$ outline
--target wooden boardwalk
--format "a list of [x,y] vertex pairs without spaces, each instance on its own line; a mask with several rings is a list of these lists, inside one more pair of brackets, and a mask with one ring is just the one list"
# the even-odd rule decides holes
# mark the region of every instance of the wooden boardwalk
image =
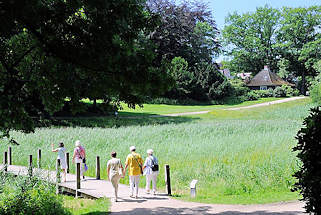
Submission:
[[[134,199],[129,197],[129,186],[121,184],[119,186],[119,202],[112,202],[111,207],[111,215],[146,215],[175,214],[202,214],[206,215],[210,214],[231,215],[253,215],[257,214],[268,215],[292,215],[303,214],[303,203],[297,201],[291,202],[269,204],[257,205],[234,205],[212,204],[206,204],[191,202],[186,202],[177,200],[170,198],[165,194],[161,194],[155,195],[145,194],[143,189],[139,189],[139,199]],[[83,196],[91,198],[100,198],[102,197],[113,198],[113,191],[111,183],[105,180],[96,180],[95,178],[87,177],[85,181],[81,181],[81,189],[77,191]],[[52,171],[34,168],[33,173],[34,175],[55,183],[56,179],[56,172]],[[59,186],[69,192],[76,192],[76,176],[72,174],[67,174],[67,182],[58,184]],[[8,168],[8,172],[17,175],[28,175],[28,168],[24,166],[9,165]],[[4,168],[1,164],[0,168]]]
[[[104,180],[98,180],[95,178],[86,176],[86,180],[81,180],[81,189],[77,190],[76,188],[76,175],[72,174],[67,174],[67,181],[58,184],[60,190],[74,194],[76,194],[76,190],[78,191],[78,195],[88,198],[97,199],[102,197],[113,198],[114,194],[111,182]],[[53,183],[56,183],[56,172],[48,170],[33,168],[33,175],[35,176]],[[16,175],[28,175],[28,167],[24,166],[10,165],[8,167],[8,173]],[[128,186],[119,183],[119,195],[120,199],[125,198],[129,198],[129,190]],[[166,194],[159,194],[160,198],[164,198],[165,195],[168,198]],[[145,190],[141,189],[138,191],[142,194]],[[1,170],[5,166],[0,165]],[[157,196],[154,197],[157,198]]]

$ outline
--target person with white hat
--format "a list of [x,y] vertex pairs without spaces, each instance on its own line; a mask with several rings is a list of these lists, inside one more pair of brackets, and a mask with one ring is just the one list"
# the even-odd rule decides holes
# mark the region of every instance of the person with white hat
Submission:
[[84,166],[86,162],[86,154],[85,149],[82,145],[81,147],[81,143],[78,139],[76,142],[75,140],[75,147],[72,160],[73,163],[80,163],[80,175],[81,175],[83,179],[85,179],[84,172],[85,172],[85,168]]
[[136,147],[131,145],[130,150],[131,153],[127,156],[125,166],[125,172],[129,167],[128,175],[129,173],[129,180],[130,188],[131,192],[130,197],[134,197],[134,191],[135,193],[135,198],[138,198],[138,188],[139,184],[140,176],[142,173],[142,168],[143,160],[140,154],[136,153]]
[[146,193],[150,194],[150,185],[152,181],[152,190],[154,195],[156,194],[157,188],[156,190],[157,181],[157,177],[159,172],[158,159],[153,155],[153,151],[152,149],[148,149],[147,152],[148,156],[145,161],[143,168],[144,172],[144,175],[146,175]]

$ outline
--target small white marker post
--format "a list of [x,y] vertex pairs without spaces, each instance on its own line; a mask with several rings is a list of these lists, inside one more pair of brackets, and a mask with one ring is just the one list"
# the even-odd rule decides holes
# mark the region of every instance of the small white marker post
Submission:
[[190,194],[192,198],[195,198],[196,196],[196,185],[198,181],[199,180],[194,179],[190,184]]

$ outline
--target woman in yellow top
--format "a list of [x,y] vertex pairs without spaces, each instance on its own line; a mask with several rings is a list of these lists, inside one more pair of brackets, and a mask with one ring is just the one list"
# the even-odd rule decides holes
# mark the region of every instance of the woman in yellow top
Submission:
[[134,190],[135,192],[135,198],[138,198],[138,189],[140,177],[141,173],[142,175],[142,170],[143,160],[140,154],[136,153],[136,150],[135,146],[131,146],[130,148],[130,152],[132,152],[127,156],[125,166],[125,172],[129,167],[128,175],[129,173],[129,180],[130,188],[131,192],[130,197],[134,197]]

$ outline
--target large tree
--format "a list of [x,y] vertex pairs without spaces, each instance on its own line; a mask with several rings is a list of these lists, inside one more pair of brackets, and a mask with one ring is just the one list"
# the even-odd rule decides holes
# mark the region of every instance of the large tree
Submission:
[[230,69],[235,72],[252,72],[255,74],[259,72],[265,65],[269,65],[272,70],[277,70],[277,58],[278,52],[276,36],[276,32],[279,27],[280,12],[279,11],[268,6],[258,7],[255,13],[246,13],[241,15],[237,13],[230,14],[226,19],[227,24],[223,30],[223,35],[225,46],[226,55],[232,56],[232,60],[229,64]]
[[306,8],[284,8],[280,10],[266,6],[258,8],[254,13],[248,13],[240,15],[236,13],[229,15],[226,20],[227,24],[223,31],[223,35],[226,47],[226,53],[233,58],[229,64],[232,71],[239,72],[244,71],[257,73],[262,69],[264,65],[269,65],[273,72],[280,70],[282,74],[286,74],[288,80],[293,80],[293,77],[300,81],[301,93],[305,94],[307,84],[306,79],[307,76],[312,77],[316,75],[313,65],[320,57],[319,51],[321,18],[321,7],[317,6]]
[[219,32],[217,28],[216,23],[208,6],[208,5],[200,1],[181,1],[180,4],[176,4],[175,0],[147,0],[147,6],[152,13],[157,13],[161,18],[159,26],[156,29],[151,36],[152,41],[158,46],[156,54],[159,63],[162,59],[166,59],[170,61],[175,57],[183,57],[191,66],[201,62],[212,62],[213,56],[218,54],[219,48],[220,46],[217,39]]
[[[301,79],[301,93],[305,94],[307,85],[306,80],[306,76],[315,76],[316,74],[313,68],[313,63],[317,61],[320,56],[317,52],[320,41],[321,19],[321,6],[314,6],[307,8],[283,8],[282,13],[281,27],[278,33],[278,39],[282,57],[288,60],[290,66],[289,70],[294,74]],[[314,60],[310,59],[314,57]]]
[[142,98],[147,95],[158,95],[167,88],[167,77],[159,69],[152,67],[154,53],[153,46],[148,37],[157,25],[157,17],[145,10],[145,2],[141,0],[109,0],[97,0],[93,1],[79,0],[62,1],[58,0],[13,0],[9,1],[0,1],[0,110],[0,129],[6,137],[11,129],[19,130],[28,132],[33,131],[35,124],[43,117],[61,109],[66,98],[69,98],[72,110],[77,111],[80,99],[87,97],[94,99],[99,98],[107,100],[111,97],[128,103],[132,105],[142,102]]

